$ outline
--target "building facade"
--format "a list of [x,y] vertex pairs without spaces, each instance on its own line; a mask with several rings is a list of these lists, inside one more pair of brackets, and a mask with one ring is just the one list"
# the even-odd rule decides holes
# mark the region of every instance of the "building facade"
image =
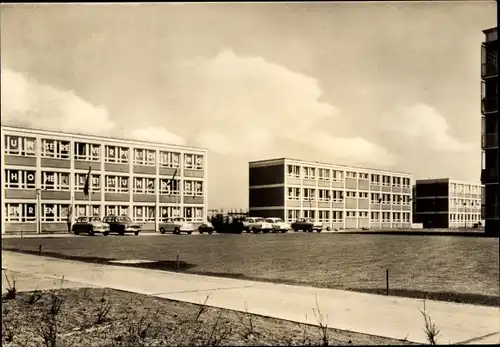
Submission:
[[[194,222],[206,221],[207,177],[207,151],[202,149],[120,139],[2,126],[1,154],[2,206],[2,233],[15,232],[50,232],[67,230],[68,214],[72,220],[79,216],[127,215],[132,219],[143,224],[143,230],[156,230],[160,219],[179,216]],[[89,167],[91,174],[89,196],[85,196],[83,191]],[[168,184],[173,177],[172,184]]]
[[482,77],[481,92],[482,134],[482,162],[481,181],[484,185],[482,214],[485,220],[485,230],[487,234],[498,236],[500,228],[499,221],[500,202],[499,169],[500,167],[498,142],[499,132],[498,109],[498,55],[497,28],[492,28],[483,31],[485,35],[485,40],[482,45],[481,79]]
[[451,180],[448,178],[430,179],[416,180],[415,191],[415,210],[413,211],[416,223],[422,223],[425,228],[469,228],[482,221],[481,214],[481,198],[482,184],[475,182],[467,182]]
[[251,216],[270,217],[279,217],[290,223],[300,217],[311,218],[337,229],[350,229],[371,228],[376,229],[399,228],[410,228],[412,219],[411,196],[412,192],[411,185],[412,178],[411,174],[359,168],[282,158],[249,162],[249,212]]

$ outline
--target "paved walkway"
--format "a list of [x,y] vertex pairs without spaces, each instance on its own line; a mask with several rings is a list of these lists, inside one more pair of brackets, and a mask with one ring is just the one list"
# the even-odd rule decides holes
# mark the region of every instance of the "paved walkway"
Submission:
[[[317,307],[315,297],[329,327],[375,335],[426,343],[423,318],[419,310],[423,308],[422,300],[384,296],[329,289],[324,289],[195,275],[126,267],[94,264],[14,253],[2,251],[2,266],[9,270],[59,280],[64,275],[65,280],[91,286],[104,287],[150,295],[170,299],[200,304],[209,296],[207,304],[212,306],[241,311],[245,311],[245,302],[250,313],[317,325],[313,309]],[[439,344],[460,343],[500,343],[500,309],[496,308],[434,301],[426,301],[426,309],[441,332],[437,339]]]

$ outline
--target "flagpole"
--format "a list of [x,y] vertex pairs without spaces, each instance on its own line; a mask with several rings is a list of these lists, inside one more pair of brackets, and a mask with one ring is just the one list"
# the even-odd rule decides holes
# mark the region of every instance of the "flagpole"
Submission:
[[92,189],[92,180],[91,171],[91,167],[89,167],[89,178],[88,176],[89,184],[88,198],[89,210],[89,217],[91,218],[93,216],[91,203]]

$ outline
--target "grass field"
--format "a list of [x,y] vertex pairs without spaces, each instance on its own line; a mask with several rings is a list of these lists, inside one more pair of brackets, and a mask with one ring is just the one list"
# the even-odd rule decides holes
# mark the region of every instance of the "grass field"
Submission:
[[390,294],[394,295],[444,300],[494,306],[499,306],[499,239],[440,236],[317,234],[296,233],[278,235],[227,235],[177,236],[165,235],[136,237],[132,236],[19,239],[3,239],[3,249],[37,252],[40,244],[45,255],[54,255],[88,261],[120,259],[158,260],[157,268],[172,270],[178,254],[183,272],[280,282],[385,294],[386,286],[385,270],[389,269]]

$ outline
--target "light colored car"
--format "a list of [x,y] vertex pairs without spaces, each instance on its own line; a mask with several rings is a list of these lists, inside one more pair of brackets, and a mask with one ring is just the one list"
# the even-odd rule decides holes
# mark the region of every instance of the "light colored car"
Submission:
[[288,232],[291,228],[289,224],[284,222],[281,218],[278,218],[272,217],[270,218],[266,218],[265,221],[266,222],[271,224],[273,229],[273,232],[279,232],[284,233]]
[[247,217],[245,221],[245,227],[247,231],[251,231],[255,233],[258,233],[262,231],[264,233],[272,232],[273,228],[272,224],[265,221],[264,218],[260,217]]
[[178,217],[176,218],[169,218],[164,221],[159,223],[159,229],[162,234],[164,234],[168,232],[172,232],[174,234],[180,234],[184,232],[188,234],[192,234],[195,229],[194,225],[192,223],[188,222],[182,217]]
[[106,236],[110,233],[110,225],[101,221],[100,217],[78,217],[76,221],[72,226],[72,230],[75,235],[82,233],[86,233],[92,237],[95,233],[101,233]]

